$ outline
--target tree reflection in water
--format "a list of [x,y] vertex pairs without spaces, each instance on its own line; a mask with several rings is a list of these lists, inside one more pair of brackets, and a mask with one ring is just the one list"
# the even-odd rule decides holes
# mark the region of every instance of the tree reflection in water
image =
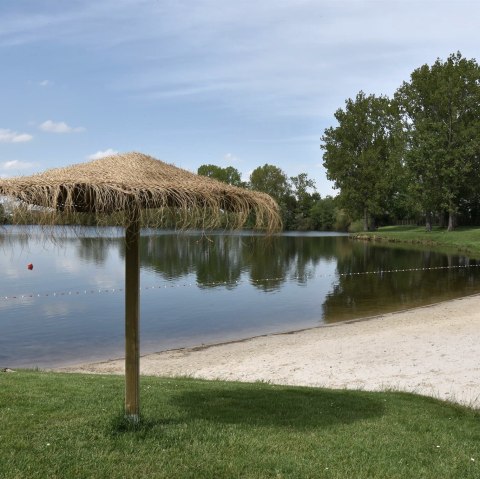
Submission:
[[[336,243],[345,241],[345,237],[325,237],[281,236],[265,237],[261,236],[226,234],[195,235],[191,234],[165,234],[163,235],[142,237],[140,246],[141,266],[157,273],[166,281],[177,280],[194,273],[198,285],[203,288],[213,288],[221,286],[235,288],[236,283],[242,279],[242,274],[247,274],[252,285],[261,290],[267,291],[278,290],[287,281],[293,281],[303,285],[317,273],[316,268],[321,259],[334,261]],[[121,256],[125,249],[121,246]]]
[[[403,247],[373,245],[369,243],[351,241],[345,249],[339,250],[337,261],[338,280],[323,304],[323,317],[325,322],[334,322],[429,304],[439,301],[477,292],[479,288],[480,268],[463,266],[475,266],[477,262],[461,255],[444,254],[420,249],[414,250]],[[377,273],[357,275],[349,273],[371,272]],[[419,269],[416,271],[407,271],[412,269]],[[428,268],[443,268],[429,270]],[[390,272],[393,268],[397,272]]]
[[[172,233],[142,237],[141,246],[141,264],[143,268],[153,271],[167,281],[174,281],[193,275],[200,288],[223,288],[234,289],[240,281],[247,281],[258,290],[267,292],[280,291],[287,282],[307,287],[309,280],[323,276],[322,265],[336,263],[336,277],[326,279],[332,283],[332,289],[323,302],[319,315],[326,323],[422,305],[478,291],[479,268],[459,268],[432,270],[426,268],[465,266],[476,262],[462,255],[445,254],[393,245],[378,245],[353,241],[347,237],[287,235],[269,237],[229,234],[176,234]],[[420,269],[420,271],[392,272],[388,270]],[[356,276],[355,273],[373,272]]]

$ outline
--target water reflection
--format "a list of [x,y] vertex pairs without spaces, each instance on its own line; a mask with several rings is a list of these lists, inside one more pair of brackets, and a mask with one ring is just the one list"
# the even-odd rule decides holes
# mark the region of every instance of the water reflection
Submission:
[[[480,291],[480,269],[469,257],[358,242],[345,237],[301,235],[285,235],[267,238],[245,234],[203,234],[145,231],[141,239],[141,304],[142,352],[234,339],[272,332],[292,330],[431,303]],[[26,237],[21,230],[10,230],[7,236],[0,231],[0,366],[44,366],[105,358],[123,355],[123,293],[112,293],[124,285],[124,246],[120,230],[107,230],[103,236],[96,231],[86,231],[85,236],[65,235],[53,244],[35,236]],[[472,268],[431,270],[425,268],[468,265]],[[386,271],[412,268],[421,270],[391,273]],[[34,263],[34,271],[28,271],[25,264]],[[161,283],[161,288],[144,288]],[[24,293],[34,294],[18,299]],[[356,275],[368,271],[376,273]],[[99,292],[109,288],[109,293]]]
[[[287,282],[295,282],[299,284],[306,284],[308,279],[314,277],[319,261],[334,261],[337,248],[348,240],[344,237],[325,237],[279,236],[271,237],[217,234],[201,235],[170,234],[166,235],[141,237],[140,245],[141,267],[154,272],[167,281],[176,280],[194,274],[198,285],[203,288],[212,288],[223,286],[225,282],[229,288],[234,288],[246,272],[253,287],[266,291],[278,290]],[[125,257],[125,246],[119,243],[120,256]]]
[[[80,260],[88,261],[99,265],[104,264],[108,256],[108,252],[110,248],[114,247],[112,244],[112,239],[99,237],[97,238],[86,237],[81,237],[77,239],[69,239],[68,241],[77,245],[76,251],[77,255]],[[115,240],[116,244],[120,243],[120,240]]]
[[[351,241],[346,248],[339,248],[337,259],[337,270],[340,274],[337,282],[323,304],[323,318],[325,322],[333,322],[404,309],[427,304],[477,292],[479,288],[480,268],[476,267],[477,261],[461,255],[441,254],[426,250],[408,250],[403,247],[387,246],[378,246],[367,243]],[[372,274],[355,276],[361,272],[372,272]]]

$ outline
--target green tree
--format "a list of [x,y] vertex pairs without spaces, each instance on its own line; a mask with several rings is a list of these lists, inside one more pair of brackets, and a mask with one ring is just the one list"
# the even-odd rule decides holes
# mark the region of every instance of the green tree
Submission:
[[327,128],[322,136],[323,164],[327,171],[327,177],[334,181],[335,187],[340,189],[339,202],[352,217],[363,217],[365,230],[369,229],[369,219],[373,227],[375,215],[385,212],[388,198],[395,192],[395,179],[400,173],[400,125],[398,111],[395,103],[385,96],[378,97],[359,92],[354,100],[348,98],[344,110],[338,109],[334,114],[339,126]]
[[209,177],[228,184],[235,186],[242,187],[246,187],[246,183],[241,181],[241,175],[239,171],[235,168],[231,166],[224,168],[214,165],[209,164],[205,165],[201,165],[197,170],[197,173],[200,175]]
[[273,165],[266,164],[257,168],[250,174],[250,188],[254,190],[263,192],[268,194],[274,198],[278,204],[281,210],[282,219],[285,229],[291,229],[293,224],[293,216],[295,208],[295,198],[292,194],[291,187],[287,176],[281,169]]
[[327,197],[317,200],[311,208],[309,213],[314,229],[326,231],[330,231],[335,229],[336,216],[337,212],[335,204],[335,200],[331,196],[327,196]]
[[480,68],[475,60],[466,60],[459,52],[450,55],[446,61],[437,60],[432,66],[424,65],[413,71],[409,82],[404,82],[396,93],[396,98],[401,107],[408,144],[405,155],[405,161],[412,180],[410,189],[412,194],[425,211],[427,228],[430,228],[430,218],[434,212],[448,211],[448,230],[455,229],[456,218],[464,201],[474,196],[479,177],[480,164]]
[[273,165],[266,164],[257,168],[250,174],[250,185],[251,189],[269,194],[271,196],[280,204],[285,198],[285,197],[291,195],[291,188],[286,174],[279,168]]
[[308,178],[308,173],[301,173],[298,175],[290,178],[293,194],[296,200],[296,204],[294,216],[295,220],[295,229],[304,230],[308,230],[315,229],[310,213],[312,206],[320,199],[320,195],[316,192],[315,181]]

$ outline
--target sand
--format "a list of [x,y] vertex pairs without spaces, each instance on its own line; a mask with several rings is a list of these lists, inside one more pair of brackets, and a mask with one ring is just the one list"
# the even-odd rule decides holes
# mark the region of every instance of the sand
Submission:
[[[197,378],[229,380],[252,382],[261,381],[278,384],[371,390],[396,390],[413,392],[480,408],[480,294],[433,305],[356,321],[284,334],[271,335],[218,345],[166,351],[141,357],[141,374],[161,376],[187,376]],[[57,369],[63,371],[97,373],[124,373],[124,364],[122,359]]]

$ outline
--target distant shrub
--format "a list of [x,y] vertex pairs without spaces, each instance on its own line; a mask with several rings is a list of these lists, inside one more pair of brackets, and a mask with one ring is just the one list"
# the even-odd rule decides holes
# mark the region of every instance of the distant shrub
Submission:
[[358,219],[350,223],[350,224],[348,227],[348,232],[352,233],[356,233],[364,231],[364,226],[363,221],[362,219]]
[[340,231],[344,232],[349,231],[349,227],[351,223],[351,220],[347,213],[342,209],[336,209],[335,212],[335,219],[334,228],[332,228],[336,231]]

